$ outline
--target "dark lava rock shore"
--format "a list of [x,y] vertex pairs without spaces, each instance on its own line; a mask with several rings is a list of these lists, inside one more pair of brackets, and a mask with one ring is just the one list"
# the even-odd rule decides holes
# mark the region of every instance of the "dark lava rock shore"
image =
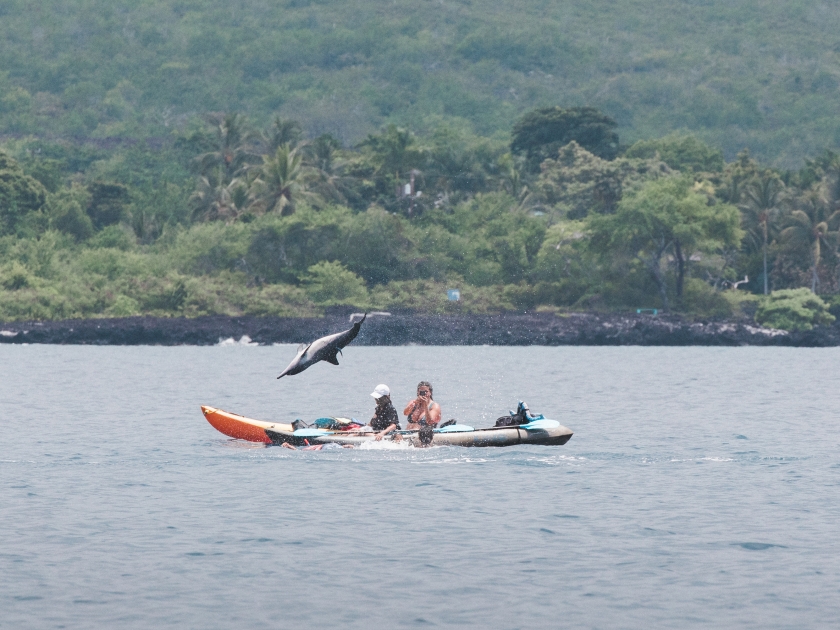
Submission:
[[[413,315],[401,314],[369,316],[354,344],[359,345],[546,345],[740,346],[744,345],[806,347],[840,346],[840,325],[793,333],[762,328],[749,321],[689,321],[674,315],[653,315],[586,313],[570,313],[558,315],[552,313],[508,314],[496,315]],[[0,343],[22,344],[155,345],[213,345],[221,343],[302,343],[346,329],[350,324],[349,312],[316,318],[240,317],[213,316],[194,318],[167,318],[141,317],[10,323],[0,324]]]

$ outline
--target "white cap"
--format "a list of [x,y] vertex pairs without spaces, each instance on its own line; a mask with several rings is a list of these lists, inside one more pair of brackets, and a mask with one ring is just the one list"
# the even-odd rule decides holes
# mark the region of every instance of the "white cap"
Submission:
[[390,390],[388,386],[384,384],[378,384],[375,388],[371,396],[377,399],[381,398],[383,396],[390,396]]

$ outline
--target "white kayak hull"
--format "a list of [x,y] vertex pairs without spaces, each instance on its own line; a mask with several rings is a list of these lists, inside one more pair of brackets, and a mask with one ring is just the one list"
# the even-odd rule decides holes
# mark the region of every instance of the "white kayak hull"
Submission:
[[[499,447],[529,444],[552,446],[564,445],[573,435],[572,431],[558,423],[556,427],[551,427],[527,429],[521,426],[497,427],[467,431],[434,432],[431,446],[441,445],[471,447]],[[337,432],[327,432],[317,435],[306,432],[291,432],[266,428],[265,433],[273,444],[287,443],[297,446],[308,444],[322,444],[331,443],[356,446],[375,440],[374,433]],[[415,446],[419,445],[418,431],[400,431],[401,438],[411,441]],[[391,434],[385,439],[393,439]]]

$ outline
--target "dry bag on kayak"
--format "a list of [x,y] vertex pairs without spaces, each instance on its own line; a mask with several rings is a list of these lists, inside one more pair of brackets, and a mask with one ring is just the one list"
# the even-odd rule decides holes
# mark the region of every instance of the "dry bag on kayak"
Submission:
[[528,404],[520,400],[516,412],[510,411],[508,416],[498,418],[495,424],[496,427],[511,426],[515,426],[527,424],[537,418],[535,418],[530,416]]

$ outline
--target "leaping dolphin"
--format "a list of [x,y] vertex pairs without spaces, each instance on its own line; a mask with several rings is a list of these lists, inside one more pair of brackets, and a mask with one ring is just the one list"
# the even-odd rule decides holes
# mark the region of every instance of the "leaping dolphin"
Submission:
[[357,322],[348,330],[318,339],[307,345],[301,344],[295,357],[289,365],[277,378],[285,376],[298,374],[319,361],[326,361],[334,365],[339,365],[337,354],[356,337],[362,324],[366,318],[366,313],[361,320]]

